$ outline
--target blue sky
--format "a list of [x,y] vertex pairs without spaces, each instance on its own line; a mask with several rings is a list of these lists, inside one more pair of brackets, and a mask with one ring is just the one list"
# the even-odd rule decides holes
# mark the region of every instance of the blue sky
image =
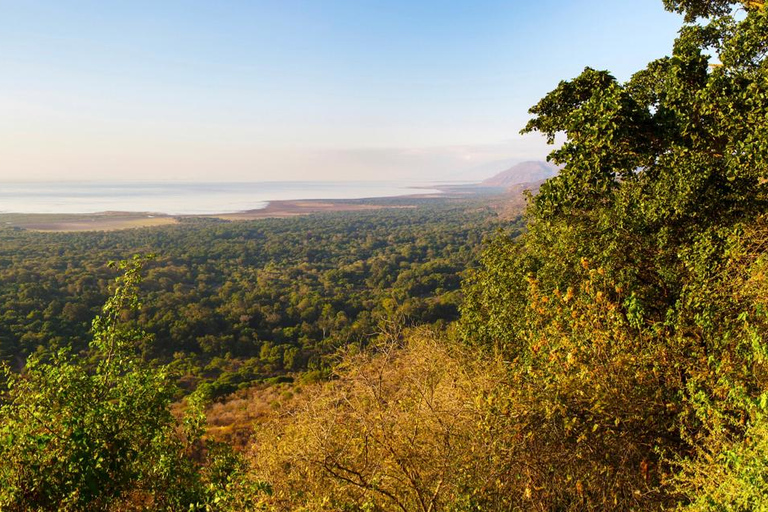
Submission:
[[120,179],[227,180],[342,179],[441,179],[492,161],[542,158],[548,151],[540,137],[517,135],[528,117],[527,109],[562,79],[575,76],[586,66],[610,70],[622,80],[651,60],[669,53],[680,18],[664,11],[660,0],[566,1],[425,0],[119,1],[0,1],[0,171],[0,180]]

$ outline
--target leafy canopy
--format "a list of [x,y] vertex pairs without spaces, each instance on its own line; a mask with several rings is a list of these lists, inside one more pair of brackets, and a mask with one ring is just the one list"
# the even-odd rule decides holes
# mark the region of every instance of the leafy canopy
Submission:
[[47,360],[31,356],[21,376],[4,367],[5,388],[0,400],[0,508],[4,510],[72,511],[117,509],[190,510],[214,500],[238,469],[238,459],[215,446],[208,446],[209,461],[198,453],[205,423],[200,404],[193,399],[187,417],[179,424],[168,408],[176,392],[166,368],[150,369],[137,356],[137,345],[149,335],[139,329],[129,327],[126,321],[140,306],[138,291],[143,258],[136,258],[116,264],[124,274],[117,278],[114,292],[93,322],[93,336],[90,360],[62,349]]
[[560,175],[546,182],[528,207],[529,231],[520,238],[502,237],[491,245],[465,287],[467,299],[462,312],[462,330],[467,340],[505,354],[516,391],[513,400],[522,411],[516,427],[522,440],[517,456],[531,462],[533,474],[540,474],[538,507],[561,510],[610,509],[652,510],[690,502],[698,510],[753,510],[761,488],[747,480],[768,471],[750,442],[760,442],[766,429],[766,324],[765,243],[768,196],[768,13],[763,2],[671,0],[664,3],[686,19],[670,55],[654,61],[623,84],[608,72],[587,68],[577,78],[562,82],[529,111],[534,115],[523,132],[541,131],[552,143],[561,132],[567,139],[549,158],[562,167]]

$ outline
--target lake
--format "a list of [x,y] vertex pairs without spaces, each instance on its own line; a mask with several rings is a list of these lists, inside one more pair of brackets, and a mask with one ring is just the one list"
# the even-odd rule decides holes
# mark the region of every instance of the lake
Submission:
[[264,208],[270,201],[312,199],[352,199],[388,197],[439,192],[422,183],[371,182],[267,182],[227,183],[141,182],[55,182],[37,182],[33,183],[0,183],[0,213],[94,213],[107,211],[148,212],[181,215],[229,213]]

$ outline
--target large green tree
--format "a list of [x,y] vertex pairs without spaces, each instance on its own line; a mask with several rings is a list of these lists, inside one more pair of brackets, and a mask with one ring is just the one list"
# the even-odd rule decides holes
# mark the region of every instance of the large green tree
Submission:
[[[652,62],[623,84],[607,72],[588,68],[575,79],[562,82],[530,110],[533,115],[524,132],[541,131],[552,143],[561,132],[566,140],[549,158],[563,168],[529,203],[529,232],[516,240],[502,236],[484,254],[481,268],[469,280],[462,322],[466,338],[506,354],[519,396],[528,404],[516,425],[522,442],[520,456],[539,461],[543,504],[555,509],[617,508],[653,509],[686,502],[718,481],[700,476],[726,472],[724,465],[705,465],[729,451],[751,454],[742,444],[759,422],[765,405],[766,289],[763,278],[768,184],[768,18],[764,2],[668,0],[666,8],[682,13],[685,20],[670,55]],[[711,503],[728,507],[735,492],[722,492]],[[569,463],[557,468],[557,460],[566,452]],[[755,470],[753,459],[742,466]],[[754,292],[743,293],[741,284]]]
[[[578,78],[563,82],[530,110],[534,117],[523,131],[540,131],[553,143],[557,133],[564,133],[568,140],[550,155],[551,160],[563,166],[559,176],[546,182],[529,207],[530,234],[525,238],[526,250],[517,264],[523,274],[533,273],[551,289],[572,285],[583,257],[611,272],[631,300],[628,304],[639,321],[662,321],[673,313],[693,270],[691,261],[723,238],[722,229],[750,223],[768,207],[766,194],[768,173],[768,63],[768,18],[761,2],[667,2],[667,7],[684,13],[689,22],[704,14],[712,17],[684,25],[670,56],[654,61],[622,85],[607,72],[587,68]],[[491,324],[508,310],[494,311],[494,288],[485,301],[479,289],[477,299],[488,312]],[[508,337],[502,333],[491,332],[487,343]],[[505,325],[515,321],[515,314],[499,320]]]

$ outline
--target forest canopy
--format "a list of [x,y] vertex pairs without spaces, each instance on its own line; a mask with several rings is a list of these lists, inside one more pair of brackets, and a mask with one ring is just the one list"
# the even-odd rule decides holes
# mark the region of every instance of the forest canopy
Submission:
[[177,226],[106,233],[61,234],[0,230],[0,358],[18,369],[30,354],[67,347],[87,353],[90,322],[108,296],[108,284],[115,274],[106,262],[128,258],[134,253],[156,253],[156,258],[145,265],[141,291],[144,307],[132,322],[154,335],[141,343],[142,358],[155,364],[171,363],[188,388],[204,383],[213,396],[224,395],[253,382],[308,370],[323,373],[338,346],[368,343],[386,323],[396,320],[405,325],[448,322],[457,319],[461,273],[472,264],[484,239],[493,235],[500,224],[494,211],[475,201],[421,201],[414,207],[374,210],[369,212],[324,214],[303,218],[227,223],[210,219],[189,220]]

